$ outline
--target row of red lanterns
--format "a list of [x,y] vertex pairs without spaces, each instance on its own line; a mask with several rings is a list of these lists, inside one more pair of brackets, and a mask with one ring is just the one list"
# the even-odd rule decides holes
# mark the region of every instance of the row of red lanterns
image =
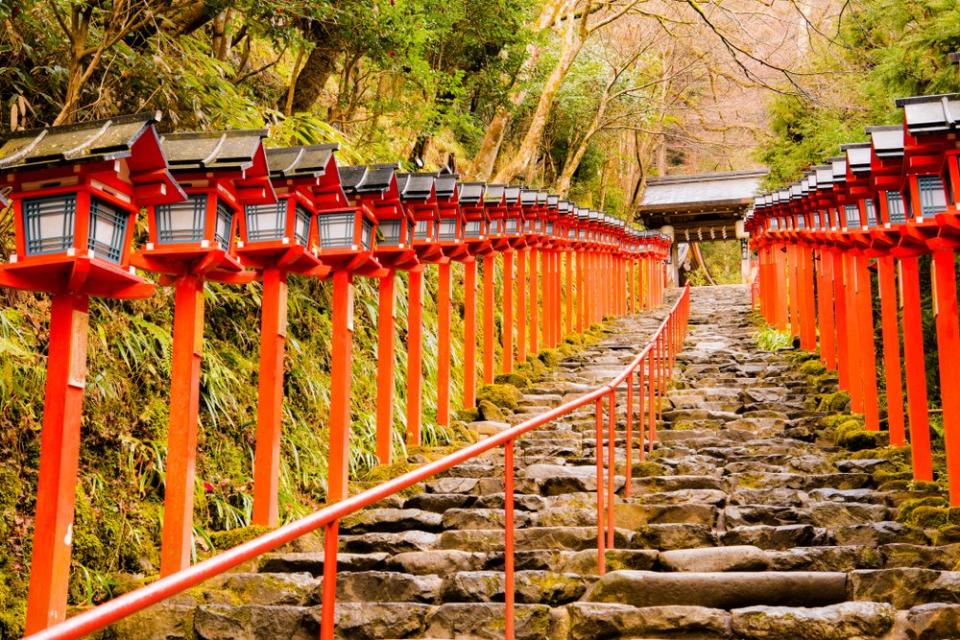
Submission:
[[[538,310],[543,312],[542,335],[546,346],[557,346],[564,331],[574,331],[572,254],[577,252],[577,331],[611,313],[623,313],[660,302],[668,237],[639,230],[602,213],[578,207],[546,192],[511,186],[463,183],[451,174],[400,174],[397,165],[337,167],[334,144],[265,149],[266,130],[165,134],[156,132],[157,113],[12,134],[0,147],[0,184],[9,192],[15,220],[16,252],[0,269],[0,286],[53,293],[37,510],[27,625],[28,633],[62,620],[65,611],[85,371],[88,297],[135,298],[150,296],[157,286],[139,275],[137,268],[161,274],[159,283],[176,288],[161,574],[167,575],[189,565],[202,346],[204,281],[263,283],[257,434],[254,473],[254,522],[276,525],[288,273],[333,279],[333,319],[328,496],[332,502],[347,496],[349,448],[353,276],[380,278],[377,441],[380,460],[389,462],[392,431],[394,281],[397,269],[410,272],[407,434],[410,443],[420,443],[422,281],[425,265],[439,264],[438,423],[449,424],[451,260],[465,264],[464,406],[474,406],[476,353],[476,260],[484,261],[484,381],[494,381],[494,255],[503,254],[503,372],[538,349]],[[147,209],[149,240],[133,251],[135,219],[142,207]],[[566,323],[561,327],[561,254],[566,254]],[[537,307],[537,255],[541,258],[542,310]],[[523,289],[526,265],[530,273],[529,323]],[[518,347],[512,347],[515,283]],[[514,253],[517,257],[517,279],[512,282]]]
[[[882,351],[890,445],[903,446],[907,442],[900,349],[902,337],[913,474],[917,480],[933,480],[918,257],[929,254],[932,260],[933,311],[936,317],[940,379],[950,504],[960,507],[960,372],[951,361],[960,351],[955,264],[955,254],[960,242],[960,184],[958,128],[960,121],[960,94],[906,97],[896,102],[905,111],[902,125],[868,127],[869,142],[842,145],[843,154],[809,170],[803,179],[788,188],[758,196],[745,224],[760,255],[760,309],[771,324],[783,329],[790,327],[804,349],[816,350],[818,333],[822,360],[827,367],[838,370],[840,386],[850,392],[853,410],[864,414],[867,429],[880,430],[880,421],[870,264],[874,259],[881,303]],[[897,307],[898,287],[903,325],[899,326]]]

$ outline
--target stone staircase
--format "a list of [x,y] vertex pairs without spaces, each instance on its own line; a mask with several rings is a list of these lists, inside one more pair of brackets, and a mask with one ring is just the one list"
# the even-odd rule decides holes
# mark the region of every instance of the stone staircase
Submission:
[[[886,459],[854,459],[840,454],[819,432],[807,404],[805,378],[783,357],[755,349],[746,287],[695,288],[687,349],[679,358],[655,453],[643,463],[634,458],[631,498],[623,498],[624,477],[618,474],[615,547],[606,553],[607,574],[598,579],[596,568],[595,438],[592,409],[524,437],[516,448],[516,569],[517,637],[580,640],[607,638],[824,640],[894,638],[925,640],[960,638],[960,544],[932,545],[933,533],[894,521],[898,505],[919,495],[897,482],[881,485],[874,475],[892,464]],[[396,496],[343,522],[337,591],[338,638],[503,638],[503,472],[499,452],[456,468],[405,497]],[[318,637],[323,558],[319,550],[271,554],[240,572],[224,576],[108,630],[104,637],[136,638],[261,639]],[[558,372],[526,394],[514,423],[595,387],[616,373],[658,324],[663,311],[622,321],[604,343],[562,363]],[[617,431],[617,473],[624,471],[624,432]]]

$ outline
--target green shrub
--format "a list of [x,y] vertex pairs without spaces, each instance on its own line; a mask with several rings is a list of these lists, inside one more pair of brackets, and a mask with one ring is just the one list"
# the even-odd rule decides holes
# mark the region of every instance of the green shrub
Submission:
[[866,449],[875,449],[884,446],[888,443],[888,434],[884,432],[866,430],[858,420],[848,420],[837,427],[835,438],[835,443],[841,447],[853,451],[858,451]]

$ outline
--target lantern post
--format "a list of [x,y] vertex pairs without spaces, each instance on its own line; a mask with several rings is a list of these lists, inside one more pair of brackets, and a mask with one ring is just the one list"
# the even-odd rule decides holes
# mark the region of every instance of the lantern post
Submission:
[[460,202],[464,228],[463,239],[468,251],[463,256],[458,258],[464,265],[464,324],[463,361],[464,373],[463,404],[464,408],[474,408],[476,404],[476,391],[477,369],[476,356],[477,350],[476,289],[477,257],[481,257],[493,251],[489,236],[490,224],[484,204],[486,187],[485,183],[480,182],[460,183]]
[[0,147],[0,184],[10,188],[16,247],[8,262],[0,266],[0,287],[51,293],[52,297],[36,509],[26,620],[27,635],[65,620],[69,582],[82,407],[87,368],[88,301],[90,296],[121,299],[142,298],[152,295],[155,286],[139,277],[130,262],[131,246],[137,214],[141,207],[179,201],[185,196],[171,176],[154,127],[160,116],[157,112],[59,127],[13,132]]
[[162,284],[173,284],[175,291],[167,461],[161,553],[161,576],[167,576],[189,566],[193,531],[193,505],[204,317],[204,283],[208,280],[238,284],[251,282],[257,275],[254,271],[245,270],[235,254],[239,214],[246,205],[266,205],[276,202],[262,142],[268,131],[262,130],[167,134],[161,141],[171,169],[188,198],[181,202],[148,208],[149,242],[131,258],[141,268],[163,274]]
[[410,276],[408,293],[407,408],[407,443],[418,447],[421,442],[422,400],[422,337],[423,273],[426,265],[448,262],[439,243],[440,214],[436,186],[437,174],[405,174],[400,176],[401,200],[407,210],[411,212],[415,221],[414,246],[420,264],[409,271]]
[[[904,133],[902,125],[867,128],[867,133],[871,136],[870,180],[879,206],[878,225],[870,230],[872,241],[872,250],[877,256],[877,271],[879,294],[881,302],[881,316],[884,368],[886,376],[886,387],[889,445],[900,447],[906,445],[906,439],[900,346],[900,329],[898,325],[896,271],[894,251],[899,242],[901,225],[906,222],[902,192],[902,166]],[[927,407],[914,409],[926,413]],[[927,397],[924,391],[924,404]]]
[[[527,356],[527,291],[526,272],[527,256],[535,256],[535,249],[540,243],[541,215],[541,208],[538,203],[537,193],[532,190],[524,189],[521,194],[521,200],[523,208],[524,244],[517,252],[517,271],[515,281],[515,295],[516,309],[515,318],[517,347],[516,354],[516,362],[521,363],[525,361]],[[531,295],[534,289],[530,289]]]
[[395,391],[394,358],[395,326],[395,283],[397,270],[413,269],[418,263],[413,248],[414,220],[401,205],[395,164],[341,167],[340,176],[343,189],[355,207],[369,213],[376,221],[377,236],[373,250],[373,259],[383,268],[373,275],[378,279],[377,372],[376,452],[379,464],[389,464],[392,459],[393,433],[393,403]]
[[506,185],[487,185],[484,195],[484,206],[490,221],[489,235],[493,251],[484,254],[482,258],[483,265],[482,282],[483,312],[483,383],[492,384],[495,378],[495,288],[496,252],[503,252],[509,249],[507,226],[507,216]]
[[514,343],[513,339],[514,329],[514,254],[522,250],[526,247],[524,220],[523,191],[520,187],[511,186],[505,189],[505,199],[507,207],[505,223],[505,228],[508,244],[502,252],[503,257],[502,288],[502,312],[501,335],[502,344],[501,367],[502,373],[509,373],[513,370],[514,356]]
[[869,179],[871,151],[870,143],[857,143],[840,147],[846,152],[847,182],[848,194],[854,205],[850,212],[857,214],[848,218],[848,233],[851,242],[855,285],[855,304],[857,319],[856,324],[861,324],[858,345],[865,426],[868,430],[879,431],[880,427],[878,386],[876,377],[877,367],[874,339],[874,328],[871,279],[868,265],[870,257],[875,253],[871,251],[872,239],[869,229],[877,227],[876,208]]
[[960,109],[960,93],[898,99],[896,104],[904,109],[905,139],[905,153],[908,157],[909,207],[914,216],[908,223],[910,235],[918,239],[922,236],[927,248],[932,254],[933,309],[936,320],[941,399],[950,506],[960,506],[960,375],[953,359],[960,350],[960,317],[958,311],[956,284],[956,252],[960,245],[960,224],[956,205],[960,199],[960,171],[957,160],[958,152],[956,141],[958,130],[956,115]]
[[254,499],[252,515],[253,525],[277,526],[279,518],[278,500],[285,346],[287,321],[287,275],[292,273],[323,278],[330,271],[320,260],[315,216],[319,207],[343,206],[344,202],[323,202],[318,197],[340,182],[334,157],[336,145],[314,145],[267,150],[267,158],[271,180],[277,195],[277,203],[245,205],[240,220],[240,236],[235,251],[242,264],[259,272],[263,285],[261,308],[261,336],[258,387],[257,422],[254,461]]
[[445,171],[440,173],[436,180],[436,194],[440,218],[438,237],[438,242],[444,257],[438,261],[438,328],[437,423],[444,426],[450,426],[451,347],[450,327],[451,323],[451,263],[465,258],[468,254],[468,247],[463,238],[464,224],[459,203],[460,192],[457,175]]

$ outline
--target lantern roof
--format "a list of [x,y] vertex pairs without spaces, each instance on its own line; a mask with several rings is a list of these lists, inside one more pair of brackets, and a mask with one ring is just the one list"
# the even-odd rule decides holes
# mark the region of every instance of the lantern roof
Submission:
[[389,190],[394,183],[394,178],[396,171],[399,167],[398,163],[378,164],[366,166],[365,165],[344,167],[340,169],[341,184],[346,192],[355,194],[376,193],[383,194]]
[[520,202],[522,187],[518,186],[507,186],[504,190],[504,198],[507,204],[516,204]]
[[560,209],[560,201],[559,196],[547,194],[546,197],[546,203],[549,208],[554,209]]
[[574,213],[574,206],[569,201],[563,200],[559,200],[557,204],[557,208],[560,214],[570,214]]
[[842,156],[829,158],[833,174],[834,182],[846,182],[846,157]]
[[535,190],[527,189],[523,189],[521,193],[521,204],[524,206],[533,206],[537,204],[537,193]]
[[[0,146],[0,171],[8,172],[81,162],[108,161],[131,157],[133,145],[162,117],[159,112],[123,116],[63,126],[39,128],[9,133],[4,137]],[[163,166],[161,155],[159,164]]]
[[869,173],[871,166],[871,152],[872,146],[870,142],[864,142],[862,143],[853,143],[841,145],[841,150],[846,151],[846,157],[847,165],[852,173]]
[[266,154],[271,178],[275,179],[301,177],[314,178],[324,176],[330,167],[330,163],[339,147],[337,144],[320,144],[316,145],[299,146],[284,148],[266,148]]
[[805,188],[805,193],[809,193],[816,190],[817,186],[817,176],[815,170],[811,170],[806,173]]
[[794,183],[789,189],[790,199],[797,199],[801,197],[803,191],[802,187],[800,183]]
[[171,171],[198,171],[225,170],[244,171],[261,168],[265,175],[267,170],[262,141],[268,134],[268,129],[255,129],[251,130],[232,130],[220,132],[189,132],[165,134],[160,140]]
[[428,200],[435,194],[436,184],[436,174],[428,173],[416,173],[412,174],[397,174],[397,184],[400,195],[403,200]]
[[813,168],[816,173],[817,186],[820,188],[829,188],[833,181],[833,170],[832,165],[825,165],[817,165]]
[[486,204],[498,204],[502,203],[504,199],[505,185],[499,184],[491,184],[486,186],[483,197],[483,202]]
[[900,98],[896,100],[896,105],[904,109],[904,118],[907,129],[912,135],[944,133],[957,131],[960,126],[960,94],[940,94],[935,95]]
[[441,173],[437,176],[435,186],[438,198],[451,199],[457,194],[457,184],[459,176],[455,174],[447,173]]
[[586,208],[576,207],[575,206],[574,211],[578,219],[582,221],[588,220],[590,215],[590,211]]
[[466,183],[460,183],[460,204],[479,204],[483,201],[486,183],[480,182],[468,182]]
[[542,190],[537,192],[537,200],[538,204],[543,205],[549,205],[549,196],[548,192]]
[[901,157],[904,152],[904,130],[902,125],[886,125],[882,126],[875,126],[866,128],[866,132],[871,136],[872,145],[874,152],[878,158]]

